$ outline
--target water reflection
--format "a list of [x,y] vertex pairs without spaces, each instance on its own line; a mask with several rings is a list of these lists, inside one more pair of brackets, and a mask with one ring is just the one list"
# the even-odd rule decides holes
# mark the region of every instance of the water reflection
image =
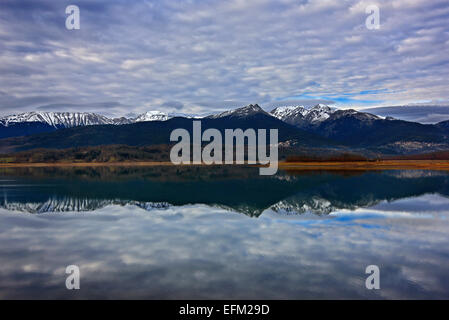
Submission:
[[[275,177],[260,177],[247,168],[230,172],[202,172],[188,167],[187,174],[153,169],[112,169],[52,170],[44,169],[3,172],[1,184],[3,198],[0,210],[0,298],[102,298],[209,299],[213,298],[236,299],[365,298],[372,299],[395,298],[449,298],[449,251],[448,247],[449,221],[448,176],[444,173],[398,171],[354,174],[316,173],[290,175],[283,173]],[[65,290],[65,266],[77,264],[81,270],[81,291]],[[365,267],[372,263],[381,268],[381,290],[370,291],[365,288]],[[17,214],[18,211],[45,214]]]
[[273,177],[263,177],[258,175],[258,168],[239,168],[232,170],[226,167],[210,168],[187,167],[181,168],[168,167],[148,168],[106,168],[80,168],[76,169],[50,168],[15,169],[4,173],[5,178],[1,183],[0,207],[13,211],[33,213],[81,211],[93,211],[112,205],[133,205],[149,210],[156,208],[194,204],[203,204],[242,213],[251,216],[258,216],[267,210],[286,215],[308,213],[327,214],[344,209],[352,210],[369,207],[385,201],[414,197],[428,193],[435,193],[445,196],[449,196],[449,175],[444,172],[414,171],[404,171],[337,173],[333,172],[281,173]]

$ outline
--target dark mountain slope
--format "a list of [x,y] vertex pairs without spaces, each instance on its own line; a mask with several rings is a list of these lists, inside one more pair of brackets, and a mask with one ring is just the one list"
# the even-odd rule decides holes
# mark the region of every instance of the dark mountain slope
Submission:
[[4,126],[0,124],[0,139],[11,137],[30,135],[47,132],[52,132],[58,129],[57,128],[41,122],[22,122],[20,123],[13,123],[8,126]]
[[334,113],[326,120],[321,123],[313,132],[338,142],[344,145],[354,147],[384,147],[387,145],[413,142],[417,144],[436,144],[448,145],[448,134],[438,126],[432,125],[428,125],[400,120],[394,120],[380,119],[375,116],[371,117],[358,113],[352,113],[351,110],[342,110]]
[[[174,129],[183,128],[192,133],[192,123],[196,120],[178,117],[165,121],[144,122],[118,126],[112,125],[89,126],[63,129],[50,133],[45,133],[29,136],[12,138],[0,140],[0,152],[12,152],[40,148],[49,148],[60,149],[73,147],[107,145],[117,144],[133,146],[144,146],[158,144],[170,144],[170,134]],[[261,113],[255,113],[246,117],[238,118],[225,117],[214,119],[201,119],[203,131],[209,128],[215,128],[221,131],[224,139],[224,130],[239,128],[244,130],[249,128],[260,129],[278,129],[279,141],[296,140],[301,145],[325,146],[330,144],[326,139],[287,124],[271,116]]]
[[437,127],[447,132],[449,132],[449,120],[445,121],[443,121],[436,124]]

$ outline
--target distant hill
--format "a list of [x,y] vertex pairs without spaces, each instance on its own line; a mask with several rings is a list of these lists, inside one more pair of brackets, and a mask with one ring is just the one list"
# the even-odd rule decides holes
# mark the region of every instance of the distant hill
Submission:
[[448,149],[449,146],[448,131],[443,130],[439,125],[428,125],[400,120],[388,119],[383,119],[371,114],[361,113],[354,110],[339,110],[329,116],[329,118],[322,122],[311,131],[344,145],[359,148],[373,148],[386,153],[400,153],[419,152],[435,150]]
[[443,121],[436,124],[436,126],[443,130],[447,131],[448,133],[449,131],[449,120],[447,121]]

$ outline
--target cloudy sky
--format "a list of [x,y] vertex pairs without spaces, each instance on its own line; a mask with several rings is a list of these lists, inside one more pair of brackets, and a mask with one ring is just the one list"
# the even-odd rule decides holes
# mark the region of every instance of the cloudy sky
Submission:
[[[377,111],[427,121],[449,117],[449,4],[447,0],[396,0],[392,1],[324,0],[187,0],[167,1],[145,0],[1,0],[0,5],[0,115],[34,110],[51,111],[92,111],[111,116],[131,115],[150,110],[203,114],[210,113],[250,103],[258,103],[268,110],[275,105],[331,103],[341,107],[365,108],[414,104],[414,109],[400,108]],[[66,7],[72,3],[80,8],[80,30],[66,30]],[[370,30],[364,25],[367,18],[366,7],[375,4],[380,8],[380,29]]]

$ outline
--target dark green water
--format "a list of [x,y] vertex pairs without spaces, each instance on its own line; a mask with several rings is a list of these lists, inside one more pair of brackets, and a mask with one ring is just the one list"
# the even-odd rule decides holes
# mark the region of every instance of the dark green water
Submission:
[[[256,168],[229,168],[162,167],[156,168],[1,169],[0,175],[0,298],[148,298],[163,299],[186,298],[264,299],[337,298],[399,299],[412,298],[449,298],[449,174],[442,172],[418,171],[353,172],[318,172],[280,173],[272,177],[260,177]],[[65,267],[73,264],[79,266],[81,273],[81,290],[70,291],[65,288]],[[379,291],[365,288],[365,268],[369,265],[378,265],[381,271]]]

